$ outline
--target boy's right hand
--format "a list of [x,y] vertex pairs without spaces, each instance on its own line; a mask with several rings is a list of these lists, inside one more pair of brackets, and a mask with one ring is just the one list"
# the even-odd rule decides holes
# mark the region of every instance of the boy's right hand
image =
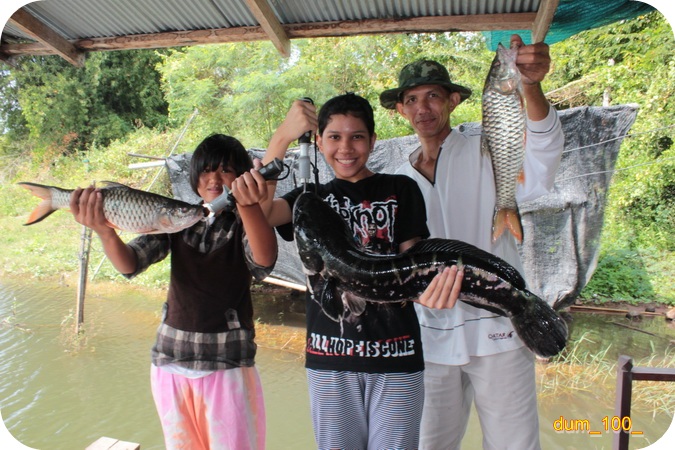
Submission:
[[231,195],[235,198],[237,206],[251,206],[259,203],[263,201],[267,198],[268,194],[266,181],[258,171],[261,167],[260,160],[254,159],[254,168],[238,177],[232,182],[231,189]]
[[318,127],[318,119],[315,105],[311,103],[300,100],[294,101],[285,118],[277,130],[275,134],[289,145],[309,130],[315,135]]

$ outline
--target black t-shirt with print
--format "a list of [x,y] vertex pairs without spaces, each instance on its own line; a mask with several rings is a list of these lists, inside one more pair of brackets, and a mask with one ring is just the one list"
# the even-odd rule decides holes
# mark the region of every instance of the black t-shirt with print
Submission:
[[[388,304],[368,302],[364,313],[359,316],[349,315],[340,323],[334,321],[324,314],[320,306],[311,296],[308,291],[306,303],[307,332],[306,367],[312,369],[376,373],[421,371],[424,367],[419,325],[412,301]],[[399,244],[415,237],[427,238],[429,234],[427,226],[424,200],[416,183],[405,175],[375,174],[355,183],[338,179],[319,186],[317,190],[318,195],[340,214],[352,231],[357,245],[371,252],[384,254],[397,253]],[[296,199],[303,192],[301,187],[282,196],[292,208]],[[280,230],[283,237],[288,238],[287,234]],[[315,186],[311,185],[307,188],[313,190]]]

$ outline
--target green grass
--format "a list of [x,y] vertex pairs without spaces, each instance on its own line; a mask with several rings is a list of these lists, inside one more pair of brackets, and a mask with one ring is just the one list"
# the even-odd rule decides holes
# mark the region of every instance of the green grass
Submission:
[[[617,362],[609,361],[606,357],[611,348],[611,345],[594,352],[584,349],[588,343],[593,343],[587,331],[577,339],[569,342],[565,350],[548,362],[537,364],[537,373],[539,388],[538,398],[573,396],[579,392],[590,392],[600,401],[607,401],[607,407],[612,408],[615,396],[617,367]],[[632,385],[632,407],[637,410],[659,413],[672,414],[675,386],[674,382],[654,382],[640,381]],[[633,365],[655,368],[675,368],[675,348],[670,347],[661,354],[654,354],[649,357],[633,361]]]

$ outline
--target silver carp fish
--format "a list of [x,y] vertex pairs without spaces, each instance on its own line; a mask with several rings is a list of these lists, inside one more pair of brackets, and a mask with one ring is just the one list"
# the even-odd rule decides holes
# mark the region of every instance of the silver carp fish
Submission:
[[565,321],[544,301],[526,289],[524,280],[515,268],[503,260],[470,244],[461,241],[445,239],[429,239],[420,241],[406,251],[396,255],[378,255],[365,252],[358,248],[346,224],[337,212],[313,192],[305,192],[297,198],[293,211],[294,235],[299,255],[309,282],[310,291],[327,316],[339,322],[348,314],[361,315],[365,309],[366,302],[388,303],[415,300],[421,295],[435,276],[445,268],[453,265],[462,266],[464,273],[459,300],[509,318],[519,336],[528,348],[538,355],[548,357],[558,354],[566,345],[568,330]]
[[523,233],[516,198],[516,183],[524,181],[522,170],[525,148],[526,115],[524,98],[522,94],[521,76],[516,64],[518,48],[507,49],[500,43],[485,82],[482,98],[482,124],[483,132],[481,145],[483,151],[489,153],[492,161],[496,188],[496,202],[493,223],[493,240],[498,239],[507,228],[518,241],[522,243]]
[[[205,214],[203,206],[191,204],[157,194],[139,190],[114,182],[103,182],[104,186],[101,190],[103,197],[103,212],[109,226],[123,231],[143,234],[174,233],[191,226],[203,218]],[[40,221],[59,209],[69,209],[70,198],[74,190],[25,182],[17,183],[44,200],[32,211],[25,225],[30,225]]]

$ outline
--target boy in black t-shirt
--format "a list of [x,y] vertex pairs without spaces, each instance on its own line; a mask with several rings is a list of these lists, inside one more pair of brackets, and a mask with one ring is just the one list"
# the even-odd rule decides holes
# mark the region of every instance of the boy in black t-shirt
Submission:
[[[308,290],[306,305],[307,329],[306,361],[313,425],[318,448],[417,448],[423,400],[423,359],[418,320],[412,303],[390,304],[367,303],[365,311],[358,315],[349,313],[339,324],[327,316]],[[317,193],[345,219],[358,245],[379,253],[398,253],[404,251],[419,240],[428,237],[424,200],[416,183],[406,176],[373,173],[365,166],[376,141],[372,106],[365,99],[352,93],[334,97],[324,104],[317,118],[313,104],[296,101],[272,139],[262,163],[277,157],[282,159],[289,145],[307,130],[318,130],[316,142],[326,161],[336,174],[334,179],[317,187]],[[431,307],[453,307],[457,298],[461,273],[454,266],[438,275],[420,299],[421,303]],[[293,203],[303,191],[302,186],[275,200],[271,194],[261,204],[272,227],[291,223]],[[451,293],[446,286],[458,286]]]

